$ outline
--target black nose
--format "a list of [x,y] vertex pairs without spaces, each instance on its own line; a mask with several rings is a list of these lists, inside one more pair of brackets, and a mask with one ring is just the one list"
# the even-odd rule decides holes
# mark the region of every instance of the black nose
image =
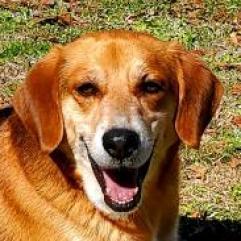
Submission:
[[120,160],[121,160],[128,157],[132,155],[134,151],[139,148],[138,147],[140,142],[139,136],[136,132],[126,129],[118,128],[114,128],[116,129],[112,129],[104,134],[103,139],[103,145],[105,149],[111,156]]

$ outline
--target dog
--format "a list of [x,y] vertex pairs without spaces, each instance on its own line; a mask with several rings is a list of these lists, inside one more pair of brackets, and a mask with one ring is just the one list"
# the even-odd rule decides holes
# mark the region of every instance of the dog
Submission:
[[107,31],[87,34],[64,46],[56,46],[47,55],[34,65],[12,99],[13,110],[2,122],[0,129],[0,215],[1,219],[0,240],[67,241],[176,241],[178,237],[178,198],[180,162],[178,156],[178,149],[181,142],[193,148],[198,148],[202,134],[218,107],[223,93],[223,87],[217,78],[196,55],[186,50],[177,42],[163,42],[147,34],[121,30]]

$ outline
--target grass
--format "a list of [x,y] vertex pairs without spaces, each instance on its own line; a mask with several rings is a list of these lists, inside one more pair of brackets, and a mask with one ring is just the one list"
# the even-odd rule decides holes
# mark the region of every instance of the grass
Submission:
[[[241,160],[241,129],[232,121],[234,116],[241,116],[241,96],[232,92],[234,84],[241,84],[240,70],[220,67],[220,63],[225,65],[241,63],[241,41],[237,43],[231,37],[231,33],[235,36],[241,35],[241,0],[221,0],[217,1],[205,0],[198,4],[191,0],[163,1],[152,0],[112,1],[107,0],[97,1],[76,1],[76,6],[71,9],[65,1],[59,1],[53,6],[42,6],[34,5],[33,1],[29,6],[18,4],[4,4],[0,2],[0,72],[0,102],[8,102],[18,84],[24,77],[27,70],[36,60],[42,56],[55,44],[63,44],[71,41],[86,32],[106,29],[121,28],[148,32],[163,40],[175,40],[180,42],[190,50],[199,50],[203,53],[203,57],[210,67],[223,82],[225,89],[225,93],[220,111],[209,127],[204,136],[201,148],[197,151],[183,147],[181,154],[183,161],[181,199],[181,214],[191,216],[195,214],[209,218],[237,220],[241,220],[241,166],[229,167],[234,158]],[[201,177],[197,175],[200,170],[205,170]],[[56,17],[62,15],[62,19]]]

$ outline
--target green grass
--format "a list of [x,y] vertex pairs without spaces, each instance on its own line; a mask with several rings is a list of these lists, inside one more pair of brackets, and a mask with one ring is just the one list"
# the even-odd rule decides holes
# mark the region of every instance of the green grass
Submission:
[[22,56],[20,57],[26,57],[30,56],[34,58],[38,58],[41,56],[49,50],[50,45],[48,42],[44,41],[35,41],[31,39],[25,39],[27,40],[16,41],[12,41],[8,43],[6,43],[3,47],[3,49],[0,54],[0,58],[4,61],[7,61],[12,60],[16,57]]
[[235,201],[239,202],[239,205],[241,205],[241,184],[237,184],[233,186],[231,191],[231,195],[234,199]]
[[[240,72],[236,70],[223,70],[219,68],[219,64],[241,63],[240,47],[232,43],[230,39],[230,33],[241,31],[235,19],[241,8],[241,0],[221,0],[217,1],[205,0],[203,5],[198,6],[187,0],[183,1],[180,0],[173,4],[168,1],[147,0],[115,1],[104,0],[100,1],[91,1],[83,0],[78,6],[70,12],[67,5],[63,1],[51,8],[41,8],[34,6],[27,7],[11,4],[0,7],[0,72],[7,70],[3,77],[0,77],[0,99],[7,101],[14,92],[18,82],[22,80],[25,72],[36,60],[42,56],[55,44],[63,44],[71,41],[86,32],[106,29],[121,28],[148,32],[163,40],[175,40],[180,42],[189,49],[201,49],[204,53],[204,59],[222,81],[225,88],[225,94],[219,115],[211,124],[203,139],[202,145],[199,151],[191,150],[183,146],[181,155],[184,162],[183,173],[185,174],[189,167],[195,164],[200,163],[206,167],[208,171],[207,177],[209,182],[193,180],[187,180],[184,175],[184,185],[182,189],[182,200],[181,213],[189,215],[196,212],[203,214],[208,212],[208,217],[223,219],[227,218],[241,220],[240,207],[240,181],[241,171],[238,167],[235,174],[228,165],[229,161],[233,158],[241,158],[240,152],[241,146],[241,130],[231,122],[233,116],[241,116],[241,97],[232,95],[232,86],[241,82]],[[70,25],[65,25],[60,22],[44,23],[46,19],[52,18],[68,12],[76,22]],[[18,67],[19,75],[12,77],[16,65]],[[227,179],[227,183],[222,184],[222,177]],[[9,63],[13,63],[15,67],[9,68]],[[212,170],[218,168],[214,174]],[[224,176],[230,173],[230,177]]]
[[[181,42],[188,48],[198,48],[202,47],[209,48],[222,39],[226,38],[232,32],[232,26],[226,23],[221,28],[217,21],[211,25],[209,21],[201,20],[195,25],[189,23],[189,19],[187,13],[177,17],[170,13],[171,5],[166,1],[145,1],[138,0],[136,1],[106,1],[90,1],[83,1],[79,8],[80,13],[76,14],[72,12],[73,17],[77,16],[83,22],[87,23],[85,27],[79,26],[65,27],[61,26],[57,23],[53,25],[43,25],[37,23],[43,18],[52,17],[67,11],[66,5],[58,5],[52,9],[44,9],[36,18],[36,9],[21,7],[18,6],[12,9],[2,9],[0,19],[0,27],[2,47],[4,51],[0,56],[2,62],[11,61],[17,57],[26,55],[34,58],[39,56],[40,53],[44,54],[52,43],[51,39],[58,43],[63,43],[71,41],[82,33],[92,31],[103,29],[123,28],[149,32],[164,40],[177,40]],[[239,1],[222,1],[218,4],[210,3],[214,1],[205,1],[206,10],[205,14],[209,14],[210,19],[218,13],[220,5],[228,11],[230,16],[239,8]],[[40,46],[36,46],[36,41],[40,39],[41,42]],[[223,58],[230,58],[229,53],[224,54]],[[201,17],[203,10],[197,16]]]

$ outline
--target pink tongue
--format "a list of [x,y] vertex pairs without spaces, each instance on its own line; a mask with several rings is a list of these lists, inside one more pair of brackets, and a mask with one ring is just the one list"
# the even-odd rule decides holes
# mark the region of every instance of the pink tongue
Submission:
[[109,197],[114,201],[118,203],[123,204],[132,201],[134,197],[137,193],[138,191],[138,187],[125,187],[120,185],[114,180],[104,171],[103,170],[103,175],[105,180],[106,188],[106,192]]

